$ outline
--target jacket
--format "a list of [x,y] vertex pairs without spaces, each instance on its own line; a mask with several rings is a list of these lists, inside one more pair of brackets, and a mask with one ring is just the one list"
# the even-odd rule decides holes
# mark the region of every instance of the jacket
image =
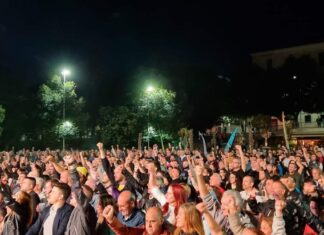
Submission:
[[96,219],[97,217],[93,207],[90,204],[90,199],[85,196],[82,190],[80,185],[79,176],[75,168],[71,169],[73,170],[69,170],[70,178],[72,181],[72,188],[73,192],[77,194],[77,206],[73,210],[71,214],[66,228],[65,235],[91,235],[95,233]]
[[[234,235],[242,235],[245,228],[242,223],[240,219],[239,213],[234,213],[236,214],[229,215],[228,217],[231,229],[233,231]],[[274,215],[273,219],[272,230],[272,235],[286,235],[285,226],[285,222],[282,216],[278,216]]]
[[324,225],[322,221],[317,217],[312,214],[308,205],[303,201],[300,198],[294,197],[289,192],[286,198],[286,200],[287,204],[283,212],[283,216],[286,223],[286,230],[287,234],[303,234],[306,223],[307,224],[318,233],[324,230]]
[[[62,206],[62,207],[58,209],[53,223],[53,235],[64,235],[70,215],[71,215],[73,208],[72,206],[66,203]],[[45,235],[44,231],[43,230],[43,225],[50,213],[50,210],[51,206],[49,206],[45,208],[36,221],[29,229],[26,234],[27,235]]]
[[21,221],[19,220],[19,216],[15,214],[13,214],[6,217],[5,217],[3,230],[2,235],[22,235],[25,233],[18,230],[21,226]]
[[[135,196],[137,191],[138,192],[143,195],[143,194],[146,190],[146,186],[139,183],[128,171],[124,169],[122,173],[126,178],[126,183],[124,188],[122,191],[128,190],[131,191]],[[101,159],[103,168],[107,175],[109,179],[115,187],[116,188],[118,188],[119,184],[115,180],[113,171],[112,167],[109,162],[107,158],[103,158]]]
[[[233,232],[230,227],[229,218],[223,214],[221,210],[219,200],[218,202],[217,198],[213,197],[211,193],[209,193],[209,194],[203,197],[203,201],[206,205],[209,212],[213,217],[215,220],[227,234],[233,234],[234,230]],[[252,222],[252,221],[251,217],[247,214],[245,213],[241,213],[240,212],[239,217],[241,224],[245,227],[255,227]]]
[[29,209],[29,205],[27,204],[23,204],[17,203],[15,200],[15,202],[7,206],[10,207],[13,211],[13,213],[5,217],[4,226],[4,230],[3,235],[12,234],[25,234],[27,230],[28,224],[29,221],[32,215],[31,216],[31,212]]
[[[109,226],[113,231],[116,235],[123,235],[127,234],[136,235],[147,235],[147,233],[144,226],[135,228],[131,227],[128,227],[119,222],[117,218],[115,217],[113,220],[113,222],[109,224]],[[172,235],[172,232],[167,230],[168,229],[163,229],[160,235]]]

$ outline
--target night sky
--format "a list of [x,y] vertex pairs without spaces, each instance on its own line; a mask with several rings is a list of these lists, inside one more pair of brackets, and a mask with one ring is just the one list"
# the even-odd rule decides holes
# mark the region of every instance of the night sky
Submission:
[[[17,76],[33,86],[37,86],[63,67],[66,63],[72,70],[74,75],[70,78],[77,82],[80,93],[88,102],[89,110],[94,112],[100,105],[115,105],[127,102],[127,95],[136,84],[145,83],[137,76],[143,71],[154,70],[161,74],[163,85],[187,96],[189,101],[199,99],[201,109],[209,106],[210,100],[201,99],[204,94],[204,89],[210,86],[218,75],[231,76],[237,65],[248,58],[250,53],[277,48],[324,41],[323,18],[322,7],[319,3],[310,2],[257,0],[249,1],[136,1],[122,1],[95,0],[89,1],[1,0],[0,7],[0,68],[19,74]],[[208,126],[216,112],[210,111],[204,113],[210,117],[203,119],[201,126]],[[206,72],[210,78],[203,80],[198,76],[186,76],[186,74],[199,74],[198,70]],[[192,109],[194,113],[203,112],[194,101]],[[190,121],[197,126],[199,119],[195,114]],[[199,86],[199,91],[195,92],[195,86]]]

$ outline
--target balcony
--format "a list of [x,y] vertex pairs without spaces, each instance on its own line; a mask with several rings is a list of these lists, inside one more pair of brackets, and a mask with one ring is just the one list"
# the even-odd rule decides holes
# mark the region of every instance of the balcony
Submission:
[[324,137],[324,127],[323,122],[318,124],[319,123],[313,122],[298,122],[298,126],[297,124],[296,127],[292,129],[291,133],[291,137],[293,138],[297,138],[316,137]]
[[[320,137],[324,137],[324,125],[320,125],[320,126],[316,123],[295,122],[291,124],[292,128],[287,127],[289,135],[293,138],[299,138]],[[283,136],[283,126],[282,124],[280,125],[272,125],[270,129],[274,136]]]

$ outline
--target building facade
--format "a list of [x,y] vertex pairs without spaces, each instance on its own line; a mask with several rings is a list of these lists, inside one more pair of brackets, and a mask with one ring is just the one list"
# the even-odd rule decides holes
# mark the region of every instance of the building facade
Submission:
[[320,42],[322,43],[317,43],[299,46],[292,47],[261,52],[251,54],[252,60],[253,63],[266,70],[274,69],[282,66],[289,57],[299,58],[303,56],[308,56],[316,62],[319,66],[324,67],[324,42]]

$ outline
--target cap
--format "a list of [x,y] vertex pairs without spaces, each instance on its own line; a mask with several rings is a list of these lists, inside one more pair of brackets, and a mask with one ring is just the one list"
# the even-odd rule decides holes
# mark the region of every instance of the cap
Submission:
[[86,176],[87,176],[88,171],[87,170],[85,167],[80,166],[76,168],[77,172],[79,172],[81,175]]

